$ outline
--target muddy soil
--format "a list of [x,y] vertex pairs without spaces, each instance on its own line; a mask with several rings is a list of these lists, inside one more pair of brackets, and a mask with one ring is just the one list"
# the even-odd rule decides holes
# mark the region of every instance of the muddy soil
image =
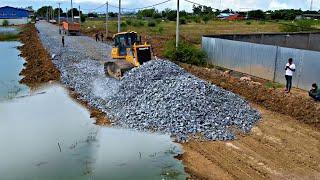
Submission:
[[259,106],[255,105],[262,114],[262,121],[255,127],[251,133],[234,141],[226,142],[192,142],[182,145],[185,152],[182,156],[182,160],[186,166],[188,173],[192,174],[194,179],[319,179],[320,175],[320,132],[306,124],[300,123],[291,117],[267,110]]
[[[33,24],[29,24],[22,27],[22,31],[20,37],[20,39],[24,46],[18,47],[21,52],[21,56],[25,58],[26,62],[25,67],[26,68],[21,71],[20,75],[25,76],[20,82],[27,85],[32,89],[36,89],[40,86],[46,83],[53,81],[60,81],[60,73],[54,65],[51,60],[50,56],[46,50],[43,46],[39,38],[37,30]],[[92,117],[96,119],[96,124],[103,125],[110,124],[104,113],[93,107],[89,106],[87,102],[78,99],[78,94],[74,90],[70,89],[70,96],[89,109]]]
[[184,68],[191,73],[201,78],[217,85],[225,89],[233,92],[242,96],[246,99],[251,102],[259,105],[266,108],[266,109],[286,115],[288,115],[298,120],[316,127],[320,129],[320,104],[316,102],[307,96],[300,93],[295,93],[295,91],[289,94],[283,92],[283,89],[268,88],[258,83],[241,81],[240,78],[232,76],[221,71],[217,69],[211,68],[212,69],[207,68],[194,66],[186,64],[179,64]]
[[52,81],[60,81],[60,73],[54,66],[47,51],[44,49],[38,36],[37,31],[33,24],[29,24],[22,27],[22,32],[20,36],[20,40],[24,44],[19,48],[21,52],[21,56],[25,58],[26,62],[25,67],[20,74],[24,76],[24,77],[20,82],[27,85],[31,88],[35,88],[40,85],[47,82]]

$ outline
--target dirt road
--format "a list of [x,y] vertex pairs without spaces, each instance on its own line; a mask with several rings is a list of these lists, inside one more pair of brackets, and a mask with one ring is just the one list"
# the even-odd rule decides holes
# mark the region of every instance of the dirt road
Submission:
[[185,152],[182,158],[187,167],[187,171],[194,175],[194,178],[207,179],[263,179],[267,178],[276,179],[320,179],[320,132],[309,126],[301,123],[291,117],[282,115],[278,113],[272,112],[258,106],[255,106],[262,114],[263,119],[250,135],[241,137],[237,140],[228,142],[192,142],[183,145]]

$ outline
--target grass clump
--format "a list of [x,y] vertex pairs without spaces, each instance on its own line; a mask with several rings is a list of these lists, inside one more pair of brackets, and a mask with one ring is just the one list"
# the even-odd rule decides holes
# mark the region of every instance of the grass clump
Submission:
[[136,20],[132,22],[132,26],[137,27],[143,27],[145,25],[144,21],[140,20]]
[[17,40],[19,38],[19,34],[0,34],[0,41],[10,41]]
[[194,45],[190,43],[186,42],[180,42],[177,49],[176,46],[175,41],[169,41],[165,46],[164,56],[169,59],[173,61],[177,61],[179,62],[197,65],[203,65],[206,63],[205,59],[207,55],[206,54],[203,50],[198,48]]
[[148,23],[148,27],[156,27],[156,22],[154,21],[149,21]]
[[285,86],[279,83],[273,82],[267,82],[263,85],[267,88],[274,88],[275,89],[282,88]]
[[8,20],[4,20],[2,23],[2,26],[9,26],[9,21]]

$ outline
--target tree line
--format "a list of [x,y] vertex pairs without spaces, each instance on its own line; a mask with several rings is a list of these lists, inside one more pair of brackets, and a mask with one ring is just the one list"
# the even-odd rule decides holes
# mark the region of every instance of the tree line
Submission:
[[[219,14],[224,13],[236,13],[248,19],[265,20],[294,20],[297,16],[305,14],[320,14],[319,11],[303,11],[300,9],[294,9],[270,10],[266,11],[258,10],[251,10],[247,12],[233,11],[235,10],[229,9],[222,10],[211,8],[213,7],[207,6],[193,5],[192,12],[187,12],[184,10],[180,11],[180,16],[183,22],[184,19],[202,20],[205,22],[216,18]],[[176,11],[168,8],[161,11],[154,8],[146,9],[140,10],[135,13],[127,13],[138,18],[143,18],[166,19],[170,21],[176,21]],[[79,11],[75,8],[69,10],[65,12],[60,8],[54,8],[54,10],[52,6],[43,6],[37,10],[36,14],[40,17],[47,17],[47,11],[52,12],[53,10],[56,17],[59,11],[61,16],[67,16],[65,15],[71,16],[71,11],[73,11],[74,16],[79,16]],[[91,17],[98,17],[98,13],[89,13],[84,16]],[[116,17],[118,13],[110,12],[108,17]]]

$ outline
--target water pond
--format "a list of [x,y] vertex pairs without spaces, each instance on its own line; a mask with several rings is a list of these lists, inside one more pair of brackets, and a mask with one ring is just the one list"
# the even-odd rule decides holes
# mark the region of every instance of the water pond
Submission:
[[[5,89],[1,84],[0,119],[0,141],[1,145],[0,160],[0,179],[185,179],[186,175],[181,162],[173,158],[181,152],[180,146],[172,142],[168,135],[153,134],[123,129],[97,126],[93,124],[94,120],[90,118],[90,113],[83,107],[69,97],[68,92],[58,84],[47,85],[36,92],[30,92],[29,89],[18,83],[22,60],[14,53],[9,53],[3,50],[5,48],[9,51],[16,52],[11,48],[20,44],[16,42],[10,42],[6,44],[0,44],[0,50],[7,54],[6,58],[1,58],[1,72],[0,80],[6,84]],[[19,93],[8,95],[17,86],[21,86]]]

